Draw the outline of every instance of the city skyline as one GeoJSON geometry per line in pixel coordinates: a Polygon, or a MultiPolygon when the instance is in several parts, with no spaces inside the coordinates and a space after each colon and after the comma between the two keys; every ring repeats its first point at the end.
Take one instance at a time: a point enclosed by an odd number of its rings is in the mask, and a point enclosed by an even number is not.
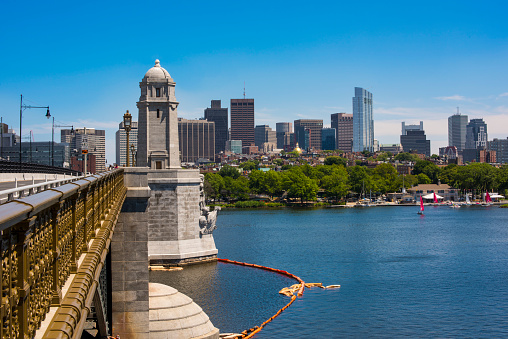
{"type": "MultiPolygon", "coordinates": [[[[266,11],[267,2],[260,2],[255,6],[237,4],[235,10],[245,13],[240,17],[230,16],[229,20],[210,23],[211,16],[230,13],[229,4],[157,4],[157,12],[172,14],[172,33],[166,44],[161,44],[161,37],[141,29],[131,23],[150,16],[154,8],[129,2],[103,4],[100,9],[73,4],[29,2],[4,4],[5,20],[0,23],[0,33],[6,53],[0,54],[0,115],[10,127],[19,133],[19,95],[23,94],[27,105],[51,106],[51,113],[60,124],[106,130],[107,163],[115,160],[115,133],[125,111],[137,112],[138,86],[145,72],[158,58],[177,83],[178,116],[187,119],[200,118],[212,99],[228,104],[230,99],[242,97],[245,80],[246,96],[256,100],[255,125],[267,124],[274,130],[276,122],[304,119],[323,119],[325,128],[330,126],[330,114],[341,112],[352,113],[351,101],[354,87],[363,87],[373,94],[374,138],[383,144],[398,143],[401,120],[411,124],[424,120],[427,137],[432,141],[432,154],[448,143],[447,119],[460,107],[460,112],[472,118],[483,118],[489,127],[489,139],[508,137],[505,126],[508,121],[508,86],[505,80],[508,72],[504,66],[508,51],[508,37],[502,14],[508,5],[499,1],[497,12],[474,2],[428,3],[422,8],[368,2],[361,15],[366,19],[358,23],[354,15],[354,5],[329,3],[327,9],[303,7],[293,2],[270,4],[271,11],[266,11]],[[294,25],[294,17],[305,16],[306,25],[294,25]],[[16,13],[24,13],[21,24],[14,18],[16,13]]],[[[51,140],[51,124],[38,109],[23,112],[23,135],[33,130],[36,141],[51,140]]]]}

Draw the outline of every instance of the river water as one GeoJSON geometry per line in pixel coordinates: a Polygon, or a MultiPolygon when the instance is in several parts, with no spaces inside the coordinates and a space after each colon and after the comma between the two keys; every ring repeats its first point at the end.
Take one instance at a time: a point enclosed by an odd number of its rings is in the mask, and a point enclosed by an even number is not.
{"type": "MultiPolygon", "coordinates": [[[[418,207],[386,207],[329,209],[224,210],[220,212],[214,237],[220,257],[282,269],[301,277],[305,282],[321,282],[326,285],[341,284],[338,290],[306,289],[304,295],[261,331],[254,338],[314,338],[371,337],[382,338],[405,337],[508,337],[508,210],[495,207],[465,207],[457,209],[441,206],[426,208],[424,217],[417,215],[418,207]]],[[[278,294],[279,289],[296,283],[289,278],[261,270],[220,263],[191,266],[176,272],[151,272],[150,280],[170,285],[193,298],[210,317],[213,324],[223,332],[238,332],[260,324],[288,302],[289,298],[278,294]]]]}

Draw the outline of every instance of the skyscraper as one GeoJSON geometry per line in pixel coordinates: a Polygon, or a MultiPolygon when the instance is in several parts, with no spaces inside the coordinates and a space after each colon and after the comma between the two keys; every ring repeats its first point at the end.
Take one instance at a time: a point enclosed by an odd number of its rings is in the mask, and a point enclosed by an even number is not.
{"type": "Polygon", "coordinates": [[[336,148],[345,152],[352,152],[353,128],[353,114],[339,113],[331,114],[331,128],[335,128],[336,132],[336,148]]]}
{"type": "Polygon", "coordinates": [[[448,118],[448,146],[455,146],[460,154],[465,147],[466,141],[466,129],[468,122],[468,115],[461,115],[458,113],[453,115],[448,118]]]}
{"type": "Polygon", "coordinates": [[[211,100],[211,108],[206,108],[204,112],[204,118],[210,122],[215,122],[215,153],[217,154],[225,151],[226,144],[226,140],[228,140],[228,131],[229,127],[228,120],[228,108],[221,108],[221,100],[211,100]]]}
{"type": "Polygon", "coordinates": [[[374,130],[372,97],[372,93],[362,88],[355,87],[355,95],[353,98],[353,152],[360,152],[367,150],[371,152],[373,151],[374,135],[374,130]]]}
{"type": "Polygon", "coordinates": [[[415,152],[419,154],[424,154],[429,157],[431,152],[430,140],[426,139],[425,131],[423,129],[423,121],[420,121],[420,125],[406,125],[405,122],[402,122],[402,133],[400,137],[400,141],[404,152],[415,152]]]}
{"type": "Polygon", "coordinates": [[[336,132],[335,128],[323,128],[322,131],[322,145],[321,149],[324,150],[335,150],[336,146],[336,132]]]}
{"type": "Polygon", "coordinates": [[[295,141],[299,143],[300,148],[308,150],[311,149],[315,151],[321,150],[323,120],[319,119],[300,119],[294,121],[295,135],[295,141]]]}
{"type": "Polygon", "coordinates": [[[273,151],[273,149],[277,147],[276,144],[276,132],[271,129],[268,125],[257,125],[255,128],[255,145],[258,146],[258,149],[263,152],[273,151]]]}
{"type": "Polygon", "coordinates": [[[481,119],[471,119],[469,123],[467,124],[466,129],[466,144],[465,149],[483,149],[487,147],[488,134],[487,133],[487,124],[481,119]]]}
{"type": "Polygon", "coordinates": [[[95,164],[95,168],[97,173],[105,171],[105,130],[97,130],[93,128],[76,128],[72,134],[70,129],[61,129],[61,142],[69,143],[70,147],[71,157],[76,155],[81,155],[83,150],[88,150],[88,156],[94,155],[96,163],[95,164]]]}
{"type": "Polygon", "coordinates": [[[289,122],[280,122],[276,123],[276,128],[277,148],[280,149],[285,149],[289,147],[290,147],[291,143],[292,133],[292,124],[289,122]]]}
{"type": "Polygon", "coordinates": [[[178,120],[179,142],[179,147],[181,154],[181,161],[187,163],[195,163],[200,159],[207,159],[213,161],[215,152],[215,123],[204,120],[190,120],[179,118],[178,120]]]}
{"type": "Polygon", "coordinates": [[[231,133],[230,140],[241,140],[243,146],[253,146],[255,142],[254,131],[254,99],[231,99],[230,105],[231,119],[231,133]]]}
{"type": "Polygon", "coordinates": [[[127,145],[127,134],[124,128],[124,124],[123,121],[119,124],[119,128],[115,135],[116,139],[116,164],[120,166],[127,166],[127,150],[129,153],[129,166],[134,166],[135,162],[135,157],[137,150],[137,148],[138,122],[132,121],[131,125],[131,129],[129,133],[129,145],[127,145]],[[132,150],[130,145],[134,145],[134,155],[133,157],[132,150]]]}

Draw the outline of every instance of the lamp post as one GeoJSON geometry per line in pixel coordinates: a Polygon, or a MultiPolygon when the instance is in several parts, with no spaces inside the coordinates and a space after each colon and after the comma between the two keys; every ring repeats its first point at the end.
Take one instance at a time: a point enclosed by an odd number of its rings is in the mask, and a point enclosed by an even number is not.
{"type": "Polygon", "coordinates": [[[126,142],[126,163],[127,161],[126,167],[129,167],[129,134],[131,129],[132,117],[128,110],[127,110],[123,117],[124,127],[126,134],[127,139],[126,142]]]}
{"type": "Polygon", "coordinates": [[[54,166],[54,128],[57,127],[71,127],[71,135],[75,134],[74,133],[73,125],[70,126],[66,125],[55,125],[55,121],[53,116],[52,132],[52,136],[51,153],[51,166],[55,167],[54,166]]]}
{"type": "Polygon", "coordinates": [[[49,106],[37,106],[23,105],[23,97],[21,93],[20,110],[20,150],[19,154],[20,172],[22,172],[22,146],[21,148],[22,142],[21,143],[22,137],[22,114],[23,110],[27,109],[38,108],[46,108],[47,110],[46,117],[49,119],[51,116],[49,106]]]}

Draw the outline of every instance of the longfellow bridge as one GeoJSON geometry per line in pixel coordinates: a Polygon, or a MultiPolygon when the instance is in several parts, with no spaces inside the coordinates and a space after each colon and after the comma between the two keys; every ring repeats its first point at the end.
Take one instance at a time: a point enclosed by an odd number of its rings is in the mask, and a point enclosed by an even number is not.
{"type": "Polygon", "coordinates": [[[104,337],[110,332],[111,306],[111,280],[107,278],[109,267],[109,253],[111,241],[122,205],[126,196],[123,169],[88,177],[32,195],[14,200],[0,206],[1,252],[2,263],[0,272],[2,293],[0,338],[80,338],[88,319],[94,318],[100,336],[104,337]]]}

